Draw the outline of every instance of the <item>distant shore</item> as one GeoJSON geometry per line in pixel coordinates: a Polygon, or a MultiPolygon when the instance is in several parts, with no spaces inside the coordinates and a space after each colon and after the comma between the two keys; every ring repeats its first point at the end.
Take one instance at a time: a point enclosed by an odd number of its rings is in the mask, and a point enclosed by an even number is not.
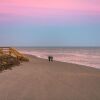
{"type": "Polygon", "coordinates": [[[35,57],[36,56],[26,55],[29,59],[31,61],[22,63],[21,65],[17,67],[17,66],[12,69],[13,70],[8,70],[1,73],[0,74],[0,100],[100,100],[100,70],[98,69],[93,68],[81,65],[67,63],[56,61],[52,62],[48,62],[48,60],[35,57]]]}

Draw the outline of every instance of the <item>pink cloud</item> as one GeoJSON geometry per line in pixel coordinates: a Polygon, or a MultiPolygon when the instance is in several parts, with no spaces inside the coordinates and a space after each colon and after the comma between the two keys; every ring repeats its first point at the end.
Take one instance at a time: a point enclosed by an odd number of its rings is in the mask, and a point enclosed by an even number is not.
{"type": "Polygon", "coordinates": [[[8,18],[10,14],[11,15],[11,19],[16,17],[19,16],[18,19],[21,16],[28,16],[33,17],[37,19],[40,17],[41,21],[43,18],[44,20],[47,19],[65,19],[67,15],[67,19],[69,20],[70,18],[71,20],[74,19],[69,17],[74,16],[74,18],[79,19],[80,16],[76,14],[80,14],[83,15],[81,14],[85,15],[83,14],[92,15],[100,15],[100,0],[94,0],[96,1],[92,0],[0,0],[0,13],[3,14],[7,14],[7,16],[3,17],[0,16],[1,21],[2,20],[9,19],[5,17],[7,17],[8,15],[8,18]]]}
{"type": "Polygon", "coordinates": [[[94,4],[93,0],[92,1],[92,2],[89,0],[0,0],[0,5],[3,5],[4,7],[4,4],[6,9],[7,7],[5,6],[11,6],[15,7],[13,6],[17,7],[15,6],[20,7],[26,7],[41,8],[47,8],[51,9],[49,8],[53,9],[51,8],[55,9],[59,9],[70,10],[75,10],[90,11],[100,11],[100,1],[98,0],[94,1],[96,2],[94,4]]]}

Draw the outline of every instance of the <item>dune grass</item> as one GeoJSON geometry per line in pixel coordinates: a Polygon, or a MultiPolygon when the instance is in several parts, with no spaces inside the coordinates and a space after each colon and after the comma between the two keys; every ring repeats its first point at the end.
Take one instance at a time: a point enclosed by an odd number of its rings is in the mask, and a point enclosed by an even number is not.
{"type": "Polygon", "coordinates": [[[8,69],[13,69],[11,68],[19,65],[20,65],[21,62],[26,61],[30,61],[28,59],[22,58],[19,59],[10,55],[6,55],[8,54],[4,55],[0,55],[0,72],[1,72],[8,69]]]}

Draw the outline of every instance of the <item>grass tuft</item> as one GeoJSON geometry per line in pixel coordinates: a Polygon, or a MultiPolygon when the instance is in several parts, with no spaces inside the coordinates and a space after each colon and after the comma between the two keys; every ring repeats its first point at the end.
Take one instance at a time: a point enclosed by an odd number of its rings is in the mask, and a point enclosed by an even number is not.
{"type": "Polygon", "coordinates": [[[15,66],[18,65],[16,66],[20,65],[20,61],[15,57],[8,55],[1,55],[0,58],[0,71],[6,70],[9,69],[13,69],[11,68],[15,66]]]}

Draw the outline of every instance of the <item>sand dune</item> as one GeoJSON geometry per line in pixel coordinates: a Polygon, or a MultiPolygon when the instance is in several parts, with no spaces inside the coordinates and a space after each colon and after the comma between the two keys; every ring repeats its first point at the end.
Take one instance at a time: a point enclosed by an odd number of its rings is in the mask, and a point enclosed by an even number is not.
{"type": "Polygon", "coordinates": [[[99,69],[91,68],[79,65],[64,63],[55,61],[53,62],[49,62],[46,60],[38,58],[31,56],[29,56],[30,62],[28,62],[24,63],[17,67],[17,66],[12,69],[13,70],[8,70],[1,73],[0,74],[0,100],[100,100],[100,71],[99,69]]]}

